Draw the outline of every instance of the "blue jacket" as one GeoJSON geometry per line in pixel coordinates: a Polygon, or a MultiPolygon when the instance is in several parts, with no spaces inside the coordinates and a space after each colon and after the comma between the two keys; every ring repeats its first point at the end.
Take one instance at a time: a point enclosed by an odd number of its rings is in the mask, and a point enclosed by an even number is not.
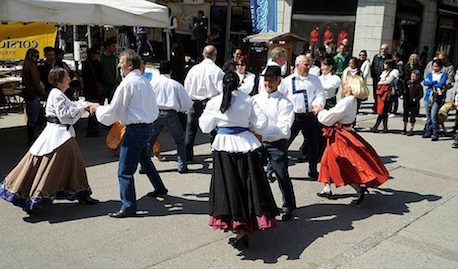
{"type": "Polygon", "coordinates": [[[429,88],[425,91],[425,94],[423,99],[427,102],[428,101],[432,91],[432,88],[442,88],[445,86],[447,79],[447,74],[443,72],[440,72],[441,74],[440,80],[438,81],[433,81],[432,76],[432,72],[430,72],[426,74],[425,79],[423,82],[423,85],[429,88]]]}

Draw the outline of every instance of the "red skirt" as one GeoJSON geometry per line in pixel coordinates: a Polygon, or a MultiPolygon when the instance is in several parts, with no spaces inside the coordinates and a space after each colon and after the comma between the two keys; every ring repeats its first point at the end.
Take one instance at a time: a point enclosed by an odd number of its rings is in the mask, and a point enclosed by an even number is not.
{"type": "Polygon", "coordinates": [[[390,91],[390,85],[379,85],[377,86],[376,95],[376,110],[375,112],[380,115],[383,115],[388,113],[387,102],[389,97],[390,91]]]}
{"type": "Polygon", "coordinates": [[[327,145],[323,154],[320,168],[319,181],[328,184],[334,183],[337,187],[349,184],[363,184],[369,187],[376,187],[387,181],[389,174],[382,161],[375,151],[363,138],[353,131],[345,130],[341,124],[336,124],[334,127],[328,127],[323,129],[324,136],[327,140],[327,145]]]}

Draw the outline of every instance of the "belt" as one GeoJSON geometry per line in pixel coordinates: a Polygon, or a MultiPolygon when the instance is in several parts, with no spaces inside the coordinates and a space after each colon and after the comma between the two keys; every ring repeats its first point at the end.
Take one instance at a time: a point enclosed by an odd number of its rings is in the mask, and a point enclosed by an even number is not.
{"type": "Polygon", "coordinates": [[[249,130],[248,128],[244,127],[217,127],[216,129],[218,134],[238,134],[249,130]]]}
{"type": "Polygon", "coordinates": [[[151,123],[134,123],[126,125],[127,126],[145,126],[153,124],[151,123]]]}
{"type": "Polygon", "coordinates": [[[177,110],[171,109],[159,109],[159,111],[168,112],[176,111],[177,110]]]}
{"type": "Polygon", "coordinates": [[[69,124],[62,124],[58,118],[53,116],[50,116],[46,117],[46,119],[47,122],[61,125],[65,125],[67,129],[67,131],[68,131],[71,125],[69,124]]]}

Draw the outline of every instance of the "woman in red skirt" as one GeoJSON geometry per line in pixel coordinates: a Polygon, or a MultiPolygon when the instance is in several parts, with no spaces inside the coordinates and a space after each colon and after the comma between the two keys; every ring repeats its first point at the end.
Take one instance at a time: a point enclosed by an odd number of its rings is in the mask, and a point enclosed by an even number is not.
{"type": "Polygon", "coordinates": [[[338,187],[349,184],[358,192],[357,206],[364,200],[364,196],[367,192],[367,187],[376,187],[384,183],[388,178],[388,172],[380,158],[372,147],[360,136],[352,130],[352,124],[355,119],[357,110],[357,99],[363,100],[369,95],[368,90],[360,76],[349,76],[343,86],[343,92],[345,97],[338,102],[337,105],[329,110],[315,109],[320,123],[326,126],[323,130],[327,143],[321,162],[319,181],[325,184],[323,191],[317,196],[331,198],[332,194],[329,184],[333,183],[338,187]]]}

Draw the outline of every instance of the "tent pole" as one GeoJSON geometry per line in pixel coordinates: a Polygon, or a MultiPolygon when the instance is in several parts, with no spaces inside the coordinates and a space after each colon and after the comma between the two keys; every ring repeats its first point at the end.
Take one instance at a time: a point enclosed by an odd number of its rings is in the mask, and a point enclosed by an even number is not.
{"type": "Polygon", "coordinates": [[[224,62],[225,62],[231,57],[232,51],[232,44],[230,44],[231,27],[232,7],[232,0],[227,0],[227,10],[226,15],[227,13],[226,21],[226,25],[225,44],[225,49],[224,62]]]}
{"type": "Polygon", "coordinates": [[[91,30],[91,26],[89,25],[87,25],[87,31],[88,47],[90,48],[92,47],[92,43],[91,30]]]}

